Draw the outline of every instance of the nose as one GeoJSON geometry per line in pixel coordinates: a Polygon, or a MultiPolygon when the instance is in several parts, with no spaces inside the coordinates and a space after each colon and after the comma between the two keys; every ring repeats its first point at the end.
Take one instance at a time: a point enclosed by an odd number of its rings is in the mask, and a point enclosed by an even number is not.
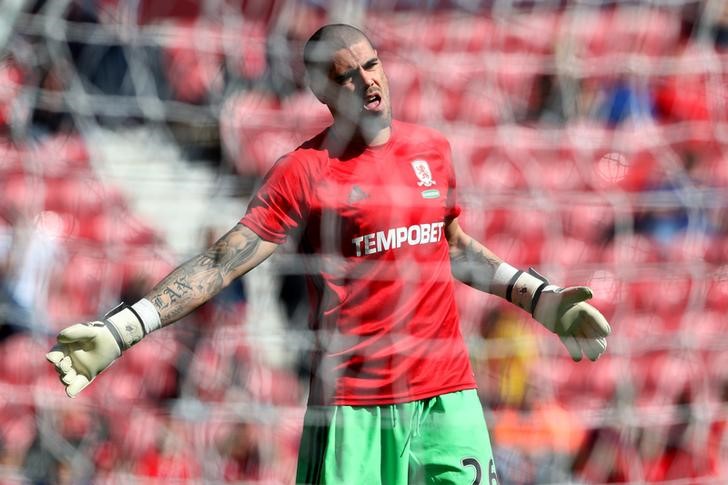
{"type": "Polygon", "coordinates": [[[372,86],[375,82],[373,73],[370,72],[362,67],[359,67],[358,72],[359,70],[359,76],[364,87],[368,87],[372,86]]]}

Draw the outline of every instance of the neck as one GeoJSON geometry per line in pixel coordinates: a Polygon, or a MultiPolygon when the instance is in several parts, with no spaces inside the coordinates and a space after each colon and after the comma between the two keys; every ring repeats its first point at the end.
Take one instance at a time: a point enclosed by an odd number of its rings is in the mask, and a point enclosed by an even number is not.
{"type": "Polygon", "coordinates": [[[332,137],[340,147],[355,146],[372,147],[385,144],[391,137],[391,123],[382,123],[381,120],[374,120],[366,121],[355,124],[341,118],[335,118],[334,122],[329,131],[332,137]]]}

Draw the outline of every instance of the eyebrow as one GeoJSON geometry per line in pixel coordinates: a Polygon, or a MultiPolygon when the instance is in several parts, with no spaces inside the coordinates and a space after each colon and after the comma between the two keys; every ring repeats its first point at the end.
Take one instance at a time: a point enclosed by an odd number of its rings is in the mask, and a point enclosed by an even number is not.
{"type": "MultiPolygon", "coordinates": [[[[341,81],[353,76],[358,69],[358,68],[353,68],[342,73],[338,75],[333,78],[337,81],[341,81]]],[[[374,65],[380,61],[377,55],[364,62],[361,67],[365,69],[371,68],[374,65]]]]}

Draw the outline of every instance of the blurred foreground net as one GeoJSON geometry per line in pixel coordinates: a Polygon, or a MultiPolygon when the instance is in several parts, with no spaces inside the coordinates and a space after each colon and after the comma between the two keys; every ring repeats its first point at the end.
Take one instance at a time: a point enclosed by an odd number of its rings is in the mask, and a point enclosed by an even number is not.
{"type": "Polygon", "coordinates": [[[277,158],[324,127],[330,116],[303,87],[301,44],[324,21],[346,21],[362,26],[379,50],[390,79],[396,117],[438,128],[450,138],[464,210],[460,224],[498,254],[515,265],[537,267],[559,284],[590,284],[596,304],[614,325],[607,355],[596,363],[573,364],[552,337],[499,301],[464,287],[457,288],[461,312],[504,483],[624,482],[717,483],[728,480],[725,424],[728,419],[728,190],[728,10],[722,1],[622,2],[408,2],[404,1],[336,2],[173,2],[23,2],[3,2],[0,24],[0,338],[0,480],[123,482],[141,476],[183,480],[291,482],[307,381],[306,359],[300,356],[309,344],[297,257],[283,253],[192,317],[135,348],[71,406],[42,354],[60,327],[94,317],[120,300],[138,297],[198,245],[237,221],[188,217],[183,201],[223,190],[243,214],[245,196],[277,158]],[[152,207],[172,198],[178,206],[175,223],[200,236],[182,248],[160,222],[139,209],[137,185],[144,182],[152,207]],[[210,193],[181,192],[178,175],[168,179],[162,163],[174,172],[192,166],[209,175],[210,193]],[[121,166],[132,175],[111,184],[105,175],[121,166]]]}

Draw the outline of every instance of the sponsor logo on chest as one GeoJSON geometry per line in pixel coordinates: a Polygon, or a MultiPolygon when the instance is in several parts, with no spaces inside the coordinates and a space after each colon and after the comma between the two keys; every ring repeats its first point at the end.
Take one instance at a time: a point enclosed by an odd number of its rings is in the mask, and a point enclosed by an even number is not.
{"type": "Polygon", "coordinates": [[[391,228],[385,231],[379,231],[361,236],[352,239],[352,243],[355,248],[357,256],[368,255],[378,253],[392,249],[397,249],[406,245],[411,246],[436,243],[440,241],[442,237],[444,222],[436,222],[391,228]]]}

